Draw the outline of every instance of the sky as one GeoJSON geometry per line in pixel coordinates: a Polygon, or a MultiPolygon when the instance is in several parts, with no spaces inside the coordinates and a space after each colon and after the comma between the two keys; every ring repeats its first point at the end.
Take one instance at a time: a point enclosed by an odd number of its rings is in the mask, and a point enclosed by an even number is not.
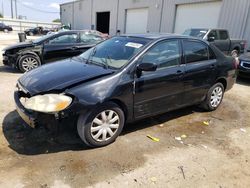
{"type": "MultiPolygon", "coordinates": [[[[60,18],[60,8],[59,4],[60,4],[73,1],[74,0],[17,0],[17,14],[19,15],[26,16],[28,20],[50,22],[55,19],[60,18]]],[[[4,14],[4,18],[5,17],[11,18],[11,0],[0,0],[0,12],[4,14]]],[[[15,4],[13,0],[13,5],[15,4]]],[[[15,12],[15,8],[13,8],[14,10],[15,12]]]]}

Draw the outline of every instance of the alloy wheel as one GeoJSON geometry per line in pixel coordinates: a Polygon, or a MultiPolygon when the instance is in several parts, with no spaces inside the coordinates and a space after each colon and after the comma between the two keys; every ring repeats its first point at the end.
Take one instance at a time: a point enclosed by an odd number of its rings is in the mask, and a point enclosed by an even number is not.
{"type": "Polygon", "coordinates": [[[103,142],[108,140],[112,138],[114,136],[118,129],[120,125],[120,118],[118,114],[115,111],[111,110],[105,110],[96,116],[93,120],[91,126],[91,135],[94,140],[99,142],[103,142]]]}
{"type": "Polygon", "coordinates": [[[215,108],[218,107],[221,102],[223,96],[223,92],[222,88],[218,86],[217,88],[216,86],[212,92],[211,99],[210,97],[210,102],[211,106],[215,108]]]}
{"type": "Polygon", "coordinates": [[[24,59],[23,58],[22,65],[23,69],[26,71],[32,70],[33,69],[39,66],[39,62],[34,58],[32,57],[28,57],[24,59]]]}

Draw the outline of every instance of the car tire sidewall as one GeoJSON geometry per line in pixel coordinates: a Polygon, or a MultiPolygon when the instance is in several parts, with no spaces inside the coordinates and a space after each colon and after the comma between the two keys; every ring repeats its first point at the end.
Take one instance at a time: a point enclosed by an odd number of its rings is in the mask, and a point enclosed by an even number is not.
{"type": "Polygon", "coordinates": [[[8,33],[10,31],[7,29],[2,30],[5,32],[3,33],[8,33]]]}
{"type": "Polygon", "coordinates": [[[206,110],[211,111],[213,111],[217,109],[221,104],[223,100],[224,94],[224,87],[222,83],[217,83],[211,87],[208,92],[207,95],[205,103],[206,107],[206,110]],[[216,106],[218,107],[213,107],[211,104],[211,100],[210,102],[213,90],[217,87],[221,87],[222,91],[222,97],[220,103],[216,106]]]}
{"type": "Polygon", "coordinates": [[[24,55],[19,59],[18,63],[18,67],[20,71],[24,73],[27,72],[23,67],[22,65],[23,61],[25,58],[31,57],[35,59],[36,59],[36,60],[38,63],[38,67],[42,65],[41,64],[40,58],[35,55],[29,54],[25,55],[24,55]]]}
{"type": "Polygon", "coordinates": [[[114,142],[121,132],[124,126],[125,120],[124,112],[122,110],[119,106],[114,103],[107,103],[103,105],[102,105],[92,112],[87,114],[87,115],[84,114],[80,115],[78,120],[77,125],[78,134],[85,144],[91,147],[100,147],[105,146],[114,142]],[[120,124],[118,129],[114,135],[113,136],[113,137],[108,140],[103,142],[99,142],[93,139],[91,135],[91,125],[94,118],[100,113],[105,110],[111,110],[115,111],[118,115],[120,119],[120,124]]]}

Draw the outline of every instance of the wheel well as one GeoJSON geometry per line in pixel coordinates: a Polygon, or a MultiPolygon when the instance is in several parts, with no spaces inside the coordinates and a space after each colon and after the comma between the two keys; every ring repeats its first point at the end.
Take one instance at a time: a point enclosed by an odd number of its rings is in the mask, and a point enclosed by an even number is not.
{"type": "Polygon", "coordinates": [[[226,79],[222,78],[221,78],[217,80],[217,83],[219,83],[223,84],[224,88],[225,91],[227,87],[227,83],[226,79]]]}
{"type": "Polygon", "coordinates": [[[128,110],[125,104],[121,101],[117,99],[113,99],[108,102],[112,102],[116,104],[121,108],[124,113],[125,117],[125,121],[127,119],[128,111],[128,110]]]}

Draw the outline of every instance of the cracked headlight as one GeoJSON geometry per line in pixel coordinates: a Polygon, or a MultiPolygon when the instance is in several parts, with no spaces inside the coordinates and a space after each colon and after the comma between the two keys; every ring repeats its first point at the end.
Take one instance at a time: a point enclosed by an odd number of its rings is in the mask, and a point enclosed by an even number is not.
{"type": "Polygon", "coordinates": [[[72,98],[68,96],[61,94],[47,94],[43,95],[38,95],[25,100],[24,104],[23,104],[25,108],[36,111],[41,112],[48,113],[52,113],[61,111],[65,109],[71,104],[72,100],[72,98]]]}

